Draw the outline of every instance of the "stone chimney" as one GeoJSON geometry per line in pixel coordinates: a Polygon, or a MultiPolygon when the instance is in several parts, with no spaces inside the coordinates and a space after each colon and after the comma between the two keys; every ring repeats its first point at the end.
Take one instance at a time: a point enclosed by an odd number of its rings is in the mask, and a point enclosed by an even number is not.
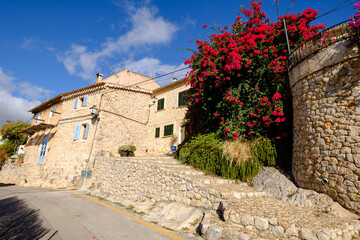
{"type": "Polygon", "coordinates": [[[176,82],[178,79],[177,78],[173,78],[173,82],[176,82]]]}
{"type": "Polygon", "coordinates": [[[97,83],[103,82],[102,81],[103,74],[99,73],[96,74],[97,76],[96,84],[97,83]]]}

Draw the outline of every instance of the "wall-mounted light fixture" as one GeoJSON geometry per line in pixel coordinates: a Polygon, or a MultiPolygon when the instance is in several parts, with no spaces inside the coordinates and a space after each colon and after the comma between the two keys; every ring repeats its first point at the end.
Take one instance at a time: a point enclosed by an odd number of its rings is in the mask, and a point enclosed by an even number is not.
{"type": "Polygon", "coordinates": [[[98,114],[98,110],[96,106],[94,104],[90,109],[90,114],[94,117],[98,116],[99,112],[98,114]]]}
{"type": "Polygon", "coordinates": [[[157,99],[154,95],[151,99],[152,103],[155,104],[157,100],[157,99]]]}

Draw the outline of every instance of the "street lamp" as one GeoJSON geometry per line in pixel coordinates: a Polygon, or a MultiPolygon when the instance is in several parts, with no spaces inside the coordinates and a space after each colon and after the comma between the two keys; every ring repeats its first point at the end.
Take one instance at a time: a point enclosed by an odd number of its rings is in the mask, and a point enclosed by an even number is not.
{"type": "Polygon", "coordinates": [[[155,104],[157,100],[157,99],[154,95],[151,99],[153,104],[155,104]]]}
{"type": "Polygon", "coordinates": [[[98,114],[98,110],[96,106],[94,105],[90,108],[90,112],[93,117],[98,116],[99,112],[98,114]]]}

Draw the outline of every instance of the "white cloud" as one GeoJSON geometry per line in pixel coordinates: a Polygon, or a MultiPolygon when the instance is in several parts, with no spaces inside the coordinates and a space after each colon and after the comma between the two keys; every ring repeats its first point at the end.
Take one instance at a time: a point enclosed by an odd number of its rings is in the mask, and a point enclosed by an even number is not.
{"type": "Polygon", "coordinates": [[[104,42],[97,51],[88,51],[86,46],[84,46],[73,44],[70,50],[66,51],[64,55],[57,56],[59,61],[63,63],[68,72],[72,75],[76,74],[84,79],[88,80],[92,79],[97,66],[100,60],[127,52],[131,50],[135,50],[139,48],[150,47],[157,44],[162,44],[170,42],[177,31],[178,27],[160,16],[156,16],[158,10],[154,7],[149,7],[145,6],[138,8],[128,6],[129,21],[132,27],[126,34],[120,36],[116,39],[111,38],[104,42]]]}
{"type": "Polygon", "coordinates": [[[8,91],[12,91],[14,88],[12,82],[12,81],[16,79],[16,78],[5,73],[1,67],[0,68],[0,89],[7,89],[8,91]]]}
{"type": "Polygon", "coordinates": [[[37,36],[33,36],[35,37],[29,37],[31,38],[24,37],[24,41],[21,45],[22,48],[29,50],[37,49],[38,48],[37,41],[37,36]]]}
{"type": "Polygon", "coordinates": [[[26,122],[30,120],[31,119],[33,115],[32,114],[28,112],[28,110],[40,104],[41,102],[36,100],[34,101],[30,101],[23,98],[14,97],[8,92],[2,89],[0,89],[0,126],[8,120],[13,121],[21,120],[26,122]]]}
{"type": "Polygon", "coordinates": [[[34,86],[27,82],[15,82],[16,78],[4,72],[4,70],[0,67],[0,125],[2,125],[7,120],[14,121],[18,120],[27,121],[32,118],[32,114],[27,111],[40,104],[39,99],[50,96],[54,92],[35,86],[34,86]],[[15,90],[20,93],[24,97],[16,97],[12,94],[15,90]],[[28,98],[32,100],[28,100],[28,98]]]}
{"type": "Polygon", "coordinates": [[[173,78],[180,79],[184,77],[188,70],[184,64],[176,65],[162,64],[160,60],[153,58],[143,58],[136,61],[126,61],[121,63],[114,67],[114,69],[119,70],[126,68],[132,71],[143,74],[149,76],[154,76],[156,81],[161,85],[164,85],[172,82],[173,78]]]}
{"type": "Polygon", "coordinates": [[[54,92],[50,90],[44,89],[40,87],[34,86],[27,82],[22,82],[17,84],[20,94],[30,99],[38,99],[46,97],[44,98],[49,98],[54,92]]]}

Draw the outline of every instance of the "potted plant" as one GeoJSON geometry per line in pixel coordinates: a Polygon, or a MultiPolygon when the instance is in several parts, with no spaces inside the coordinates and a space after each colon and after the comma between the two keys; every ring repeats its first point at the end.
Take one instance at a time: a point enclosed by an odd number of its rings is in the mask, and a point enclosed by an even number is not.
{"type": "Polygon", "coordinates": [[[121,157],[128,156],[134,156],[134,152],[136,151],[136,147],[132,145],[121,145],[120,147],[119,145],[118,151],[121,157]]]}

